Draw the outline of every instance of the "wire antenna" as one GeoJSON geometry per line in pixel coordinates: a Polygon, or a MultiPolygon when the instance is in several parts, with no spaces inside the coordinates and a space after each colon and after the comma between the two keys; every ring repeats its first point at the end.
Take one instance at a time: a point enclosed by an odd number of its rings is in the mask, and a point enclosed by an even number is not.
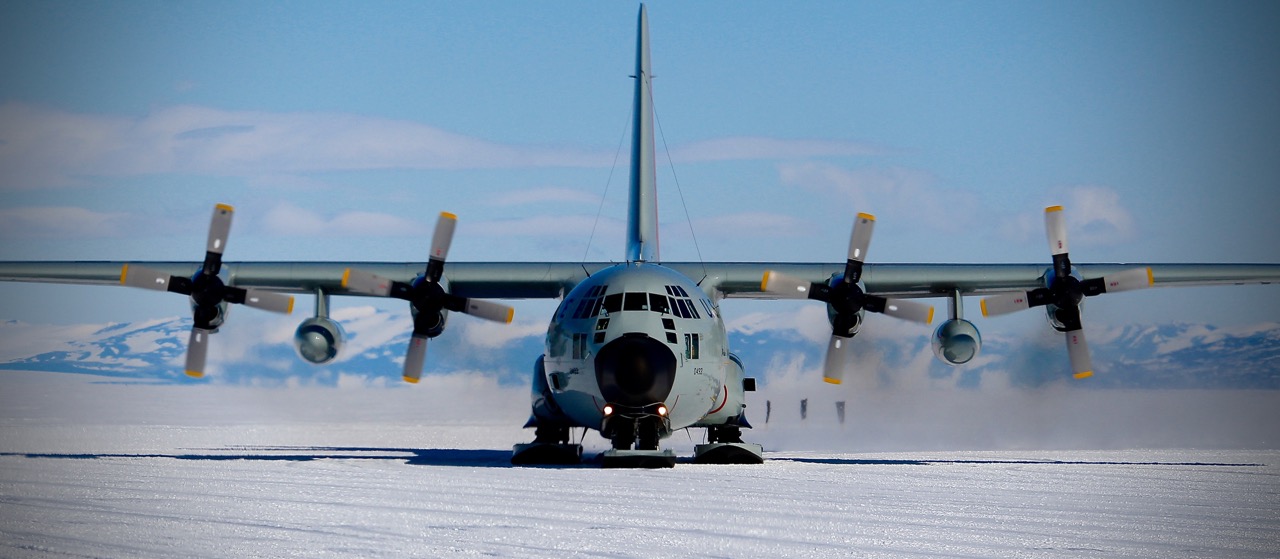
{"type": "Polygon", "coordinates": [[[649,86],[648,92],[653,110],[654,117],[664,149],[677,191],[679,195],[691,236],[699,262],[703,268],[705,278],[708,273],[693,226],[692,220],[689,211],[674,165],[661,123],[656,104],[653,99],[652,85],[649,86]]]}
{"type": "Polygon", "coordinates": [[[622,134],[619,140],[604,192],[601,196],[601,198],[592,228],[582,260],[584,264],[587,260],[589,253],[603,210],[611,184],[611,182],[617,167],[618,158],[620,157],[621,149],[630,129],[630,118],[626,119],[622,134]]]}

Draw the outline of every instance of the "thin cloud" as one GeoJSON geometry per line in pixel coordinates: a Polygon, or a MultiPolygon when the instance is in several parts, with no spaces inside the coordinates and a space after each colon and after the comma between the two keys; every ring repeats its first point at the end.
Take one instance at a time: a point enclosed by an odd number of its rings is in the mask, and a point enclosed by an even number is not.
{"type": "Polygon", "coordinates": [[[719,138],[696,142],[673,149],[671,156],[675,162],[694,162],[771,159],[803,159],[830,156],[872,156],[885,154],[888,150],[869,144],[835,140],[784,139],[754,136],[739,136],[735,137],[719,138]]]}
{"type": "Polygon", "coordinates": [[[263,227],[269,234],[285,236],[331,237],[336,236],[346,237],[357,236],[420,236],[430,234],[431,230],[425,223],[384,213],[353,211],[326,215],[282,202],[263,215],[263,227]]]}
{"type": "Polygon", "coordinates": [[[595,218],[583,215],[558,216],[554,215],[542,215],[525,218],[487,221],[468,226],[468,234],[492,237],[504,237],[516,235],[527,237],[562,237],[580,242],[589,235],[594,227],[596,239],[613,239],[621,237],[624,230],[623,221],[607,218],[600,218],[597,225],[595,218]]]}
{"type": "Polygon", "coordinates": [[[961,231],[971,224],[971,216],[976,215],[977,198],[970,193],[939,187],[937,177],[925,171],[900,167],[851,169],[826,163],[808,162],[783,164],[778,167],[781,182],[786,186],[797,187],[835,197],[855,210],[872,213],[880,212],[946,231],[961,231]]]}
{"type": "Polygon", "coordinates": [[[0,188],[36,188],[82,184],[84,176],[128,176],[170,173],[189,173],[231,176],[255,176],[260,174],[383,169],[448,169],[607,165],[611,160],[607,155],[581,150],[505,145],[451,132],[416,122],[338,113],[278,113],[224,110],[193,106],[162,108],[140,118],[75,113],[17,103],[0,104],[0,168],[5,169],[0,188]]]}
{"type": "MultiPolygon", "coordinates": [[[[1135,220],[1131,212],[1122,204],[1119,193],[1111,188],[1099,186],[1076,186],[1064,190],[1064,195],[1055,200],[1047,201],[1045,205],[1063,205],[1066,215],[1070,245],[1087,246],[1106,246],[1120,244],[1133,240],[1136,236],[1135,220]]],[[[1042,209],[1034,212],[1025,212],[1006,219],[1000,228],[1005,238],[1020,242],[1041,242],[1045,241],[1044,215],[1042,209]]]]}
{"type": "Polygon", "coordinates": [[[98,212],[83,208],[63,206],[0,209],[0,239],[63,239],[108,238],[119,237],[131,232],[133,220],[129,214],[117,212],[98,212]]]}
{"type": "MultiPolygon", "coordinates": [[[[235,111],[196,106],[178,106],[158,109],[142,117],[77,113],[12,102],[0,106],[0,188],[39,188],[84,185],[87,177],[128,176],[181,173],[249,177],[312,172],[393,169],[474,169],[540,167],[604,167],[613,163],[612,155],[600,151],[501,144],[411,121],[338,113],[235,111]]],[[[686,162],[882,154],[882,149],[854,142],[815,140],[789,140],[759,137],[731,137],[698,142],[674,149],[673,159],[686,162]]]]}
{"type": "MultiPolygon", "coordinates": [[[[815,229],[811,221],[790,215],[765,212],[743,212],[716,216],[694,220],[694,231],[700,237],[705,236],[709,238],[720,237],[736,239],[747,237],[798,237],[814,233],[815,229]]],[[[678,224],[663,224],[663,230],[674,232],[673,238],[679,238],[688,233],[688,228],[678,224]]]]}
{"type": "Polygon", "coordinates": [[[495,194],[488,202],[490,205],[503,207],[518,206],[541,203],[574,204],[599,204],[601,196],[575,189],[556,187],[547,187],[507,191],[495,194]]]}

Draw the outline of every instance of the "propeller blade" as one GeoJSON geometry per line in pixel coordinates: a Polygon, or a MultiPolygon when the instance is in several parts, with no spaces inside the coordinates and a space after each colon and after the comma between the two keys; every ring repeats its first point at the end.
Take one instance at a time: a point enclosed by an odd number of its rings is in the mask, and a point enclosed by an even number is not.
{"type": "Polygon", "coordinates": [[[125,264],[122,269],[121,276],[121,284],[130,287],[162,291],[168,291],[171,275],[150,268],[134,265],[125,264]]]}
{"type": "Polygon", "coordinates": [[[462,312],[469,315],[488,320],[505,323],[509,323],[513,320],[514,310],[512,307],[484,300],[476,299],[467,299],[462,312]]]}
{"type": "Polygon", "coordinates": [[[1105,285],[1104,293],[1111,293],[1146,288],[1154,285],[1154,279],[1151,268],[1139,268],[1116,273],[1102,278],[1105,285]]]}
{"type": "Polygon", "coordinates": [[[1067,235],[1065,217],[1062,206],[1050,206],[1045,209],[1045,221],[1047,238],[1052,256],[1056,256],[1068,253],[1067,235]]]}
{"type": "Polygon", "coordinates": [[[221,255],[224,251],[229,234],[234,210],[232,206],[224,204],[216,204],[210,224],[208,240],[207,251],[213,253],[221,255]]]}
{"type": "Polygon", "coordinates": [[[811,283],[798,278],[770,270],[765,272],[761,285],[761,291],[777,295],[783,298],[807,299],[811,292],[811,283]]]}
{"type": "Polygon", "coordinates": [[[852,344],[852,338],[833,335],[830,340],[824,362],[824,381],[831,384],[841,384],[850,362],[850,348],[852,344]]]}
{"type": "Polygon", "coordinates": [[[294,297],[292,296],[264,290],[254,289],[246,290],[243,304],[247,306],[271,312],[286,314],[291,314],[294,304],[294,297]]]}
{"type": "Polygon", "coordinates": [[[930,305],[899,299],[886,299],[884,307],[883,314],[904,320],[926,324],[931,324],[934,314],[934,307],[930,305]]]}
{"type": "Polygon", "coordinates": [[[419,380],[424,367],[427,349],[428,338],[424,336],[414,335],[410,338],[403,370],[403,380],[407,382],[416,384],[419,380]]]}
{"type": "Polygon", "coordinates": [[[353,292],[377,296],[386,296],[390,294],[393,281],[368,272],[347,268],[344,272],[341,282],[341,287],[353,292]]]}
{"type": "Polygon", "coordinates": [[[998,316],[1011,313],[1029,308],[1030,296],[1025,292],[1012,292],[1008,293],[995,295],[983,298],[980,303],[982,313],[984,317],[998,316]]]}
{"type": "Polygon", "coordinates": [[[208,350],[209,335],[213,332],[205,329],[196,327],[192,329],[189,339],[186,355],[185,366],[185,374],[194,378],[201,378],[204,374],[205,366],[208,350]]]}
{"type": "Polygon", "coordinates": [[[1093,370],[1090,353],[1085,338],[1083,329],[1066,332],[1066,340],[1069,357],[1073,372],[1073,377],[1077,379],[1083,379],[1093,376],[1093,370]]]}
{"type": "Polygon", "coordinates": [[[866,253],[868,249],[875,223],[876,218],[872,215],[867,213],[859,213],[856,217],[851,234],[848,259],[857,262],[865,262],[866,253]]]}
{"type": "Polygon", "coordinates": [[[856,217],[851,233],[849,251],[843,281],[849,284],[857,283],[860,279],[862,268],[870,242],[875,223],[875,216],[865,213],[859,213],[856,217]]]}
{"type": "Polygon", "coordinates": [[[441,212],[436,225],[433,235],[431,251],[426,272],[427,279],[432,282],[438,282],[443,272],[443,264],[446,260],[456,227],[457,215],[447,212],[441,212]]]}

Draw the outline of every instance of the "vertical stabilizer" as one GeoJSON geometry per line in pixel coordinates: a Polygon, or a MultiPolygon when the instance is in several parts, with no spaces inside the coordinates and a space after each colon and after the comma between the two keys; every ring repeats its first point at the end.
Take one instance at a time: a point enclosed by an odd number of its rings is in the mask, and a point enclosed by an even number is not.
{"type": "Polygon", "coordinates": [[[631,156],[629,210],[627,236],[627,262],[641,261],[654,262],[659,261],[659,249],[652,104],[648,25],[646,7],[642,4],[639,11],[638,20],[632,144],[631,156]]]}

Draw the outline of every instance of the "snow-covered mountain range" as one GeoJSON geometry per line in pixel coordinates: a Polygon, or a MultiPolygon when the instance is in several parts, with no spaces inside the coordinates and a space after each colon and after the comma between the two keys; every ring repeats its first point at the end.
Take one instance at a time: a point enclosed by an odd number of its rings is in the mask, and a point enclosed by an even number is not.
{"type": "MultiPolygon", "coordinates": [[[[1135,388],[1280,388],[1280,322],[1221,329],[1205,324],[1130,325],[1121,327],[1094,326],[1087,330],[1099,374],[1089,381],[1091,386],[1135,388]]],[[[343,323],[349,339],[336,362],[316,367],[296,357],[291,341],[297,318],[262,317],[251,321],[237,315],[212,340],[207,381],[240,384],[397,384],[404,349],[411,328],[409,314],[362,307],[336,310],[333,317],[343,323]]],[[[190,382],[180,373],[190,320],[182,317],[129,323],[59,326],[0,321],[0,369],[82,373],[113,377],[190,382]]],[[[978,389],[985,385],[1033,387],[1067,380],[1066,357],[1060,337],[1050,332],[1034,335],[1005,335],[985,333],[981,355],[965,367],[950,367],[933,358],[927,333],[880,324],[859,335],[853,385],[902,386],[936,385],[978,389]]],[[[729,322],[732,349],[747,363],[748,373],[765,383],[782,378],[819,379],[827,332],[822,308],[810,305],[791,315],[755,313],[729,322]]],[[[475,372],[505,384],[526,383],[535,357],[541,353],[545,326],[539,320],[503,325],[456,319],[445,334],[430,343],[427,374],[475,372]]]]}

